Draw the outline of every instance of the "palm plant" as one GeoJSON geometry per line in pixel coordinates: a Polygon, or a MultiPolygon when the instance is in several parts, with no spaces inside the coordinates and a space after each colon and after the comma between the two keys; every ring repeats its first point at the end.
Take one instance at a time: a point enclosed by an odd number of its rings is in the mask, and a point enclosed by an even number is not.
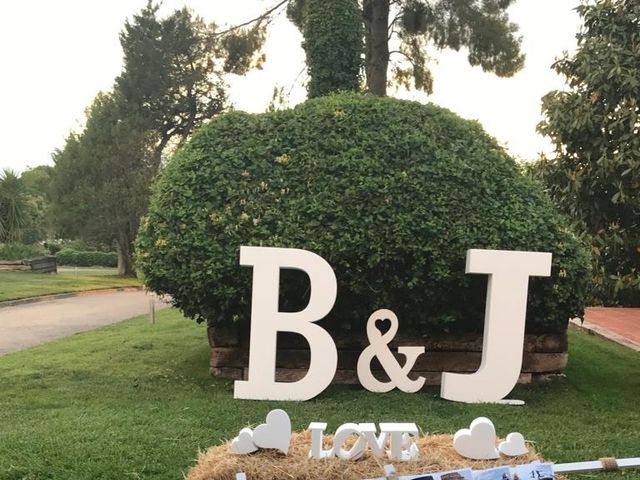
{"type": "Polygon", "coordinates": [[[14,242],[19,240],[22,234],[23,229],[27,223],[28,197],[27,191],[19,176],[13,171],[9,169],[4,169],[0,174],[0,242],[14,242]]]}

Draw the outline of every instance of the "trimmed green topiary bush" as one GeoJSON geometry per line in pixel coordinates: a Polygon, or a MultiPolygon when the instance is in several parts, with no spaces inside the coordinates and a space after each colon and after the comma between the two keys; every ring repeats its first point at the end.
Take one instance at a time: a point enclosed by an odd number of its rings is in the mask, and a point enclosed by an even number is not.
{"type": "MultiPolygon", "coordinates": [[[[155,186],[148,217],[143,221],[137,242],[137,264],[151,290],[172,295],[175,303],[188,316],[215,324],[249,321],[252,269],[239,266],[240,245],[306,248],[322,256],[332,265],[338,280],[338,302],[324,326],[363,330],[368,317],[377,307],[395,310],[404,331],[412,327],[416,333],[482,331],[487,277],[464,274],[467,248],[549,251],[554,254],[552,277],[531,279],[527,327],[528,332],[557,332],[565,330],[569,318],[583,314],[583,300],[589,276],[587,254],[536,185],[520,174],[516,164],[476,122],[467,121],[442,108],[389,98],[343,94],[311,100],[291,110],[263,114],[229,113],[202,128],[168,164],[155,186]]],[[[304,308],[307,285],[301,273],[287,272],[282,275],[281,310],[304,308]]]]}
{"type": "Polygon", "coordinates": [[[60,265],[71,266],[90,266],[113,267],[117,267],[117,254],[113,252],[85,251],[79,251],[68,248],[64,248],[56,253],[57,260],[60,265]]]}

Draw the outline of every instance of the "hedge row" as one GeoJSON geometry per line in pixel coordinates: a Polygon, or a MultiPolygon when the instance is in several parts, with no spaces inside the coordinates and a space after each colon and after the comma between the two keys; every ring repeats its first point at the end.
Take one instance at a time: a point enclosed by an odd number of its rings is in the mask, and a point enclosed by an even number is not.
{"type": "Polygon", "coordinates": [[[113,252],[83,251],[78,251],[66,248],[59,251],[56,256],[59,264],[61,265],[74,266],[92,266],[113,267],[117,267],[117,254],[113,252]]]}

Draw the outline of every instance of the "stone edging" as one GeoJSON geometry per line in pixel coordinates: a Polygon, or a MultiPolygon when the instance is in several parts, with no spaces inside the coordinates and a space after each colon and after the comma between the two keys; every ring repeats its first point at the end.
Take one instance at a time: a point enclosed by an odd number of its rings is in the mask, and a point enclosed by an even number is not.
{"type": "Polygon", "coordinates": [[[141,291],[145,288],[141,286],[139,287],[131,286],[129,287],[120,287],[114,288],[110,287],[62,293],[38,296],[0,302],[0,308],[15,306],[25,304],[44,302],[52,300],[62,299],[93,294],[97,294],[117,292],[136,291],[141,291]]]}

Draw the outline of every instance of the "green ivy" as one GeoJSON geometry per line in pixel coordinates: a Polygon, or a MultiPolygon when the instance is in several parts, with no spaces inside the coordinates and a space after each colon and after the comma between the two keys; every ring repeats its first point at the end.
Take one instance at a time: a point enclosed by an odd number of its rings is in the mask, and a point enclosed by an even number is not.
{"type": "Polygon", "coordinates": [[[361,12],[357,0],[309,0],[304,17],[304,25],[302,30],[304,38],[303,46],[305,51],[309,77],[308,92],[310,98],[326,95],[340,91],[358,91],[360,87],[362,62],[361,55],[363,48],[363,28],[361,12]]]}
{"type": "MultiPolygon", "coordinates": [[[[487,281],[484,275],[464,275],[466,252],[470,247],[553,252],[552,277],[531,279],[527,328],[531,332],[563,332],[570,317],[582,315],[588,278],[588,256],[535,183],[521,174],[516,164],[476,122],[467,121],[442,108],[389,98],[344,94],[312,99],[290,110],[258,114],[235,112],[223,115],[202,128],[168,164],[154,188],[148,217],[143,220],[137,243],[137,264],[151,290],[169,294],[188,317],[216,324],[249,322],[252,270],[239,265],[240,245],[304,248],[325,257],[338,278],[338,299],[326,323],[330,328],[362,331],[369,315],[377,308],[391,308],[399,317],[403,329],[413,328],[416,333],[482,331],[487,281]]],[[[307,281],[300,272],[284,271],[281,280],[281,310],[303,309],[308,291],[307,281]]]]}

